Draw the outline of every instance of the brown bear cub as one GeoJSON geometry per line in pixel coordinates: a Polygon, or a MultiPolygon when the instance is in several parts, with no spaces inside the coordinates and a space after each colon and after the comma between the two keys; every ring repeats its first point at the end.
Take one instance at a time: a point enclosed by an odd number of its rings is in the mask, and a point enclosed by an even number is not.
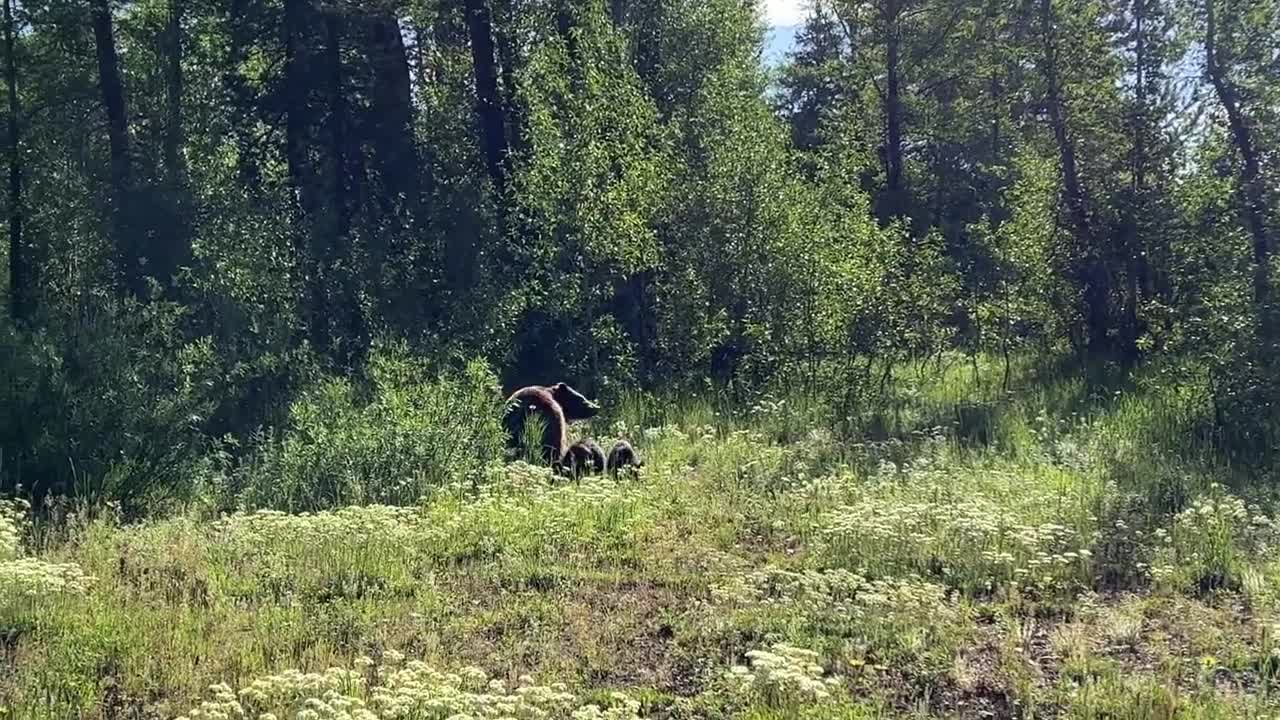
{"type": "Polygon", "coordinates": [[[606,468],[606,459],[604,451],[598,443],[590,439],[582,439],[569,446],[561,463],[562,470],[576,481],[585,475],[595,474],[604,472],[606,468]]]}
{"type": "Polygon", "coordinates": [[[643,466],[643,461],[630,443],[624,440],[618,440],[608,454],[607,465],[608,470],[616,477],[619,471],[629,466],[637,469],[643,466]]]}
{"type": "Polygon", "coordinates": [[[561,382],[551,386],[530,386],[517,390],[508,398],[503,419],[503,426],[508,435],[508,447],[518,453],[524,451],[523,442],[524,429],[529,415],[540,414],[545,425],[541,443],[541,457],[553,467],[559,467],[568,445],[566,430],[568,423],[593,417],[599,412],[599,406],[565,383],[561,382]]]}

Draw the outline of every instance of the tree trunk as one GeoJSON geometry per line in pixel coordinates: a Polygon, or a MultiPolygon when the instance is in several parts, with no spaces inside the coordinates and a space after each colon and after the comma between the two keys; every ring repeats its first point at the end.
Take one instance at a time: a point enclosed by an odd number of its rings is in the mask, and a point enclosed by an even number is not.
{"type": "MultiPolygon", "coordinates": [[[[1271,287],[1269,268],[1271,250],[1265,215],[1265,191],[1263,186],[1260,154],[1255,142],[1250,120],[1242,108],[1239,93],[1229,76],[1229,59],[1222,58],[1222,49],[1217,46],[1217,21],[1215,0],[1206,0],[1206,26],[1205,49],[1206,72],[1218,98],[1226,113],[1232,140],[1242,159],[1239,180],[1246,226],[1252,238],[1254,271],[1254,300],[1264,317],[1270,315],[1271,287]]],[[[1270,331],[1270,322],[1263,326],[1270,331]]]]}
{"type": "Polygon", "coordinates": [[[348,237],[351,226],[351,216],[347,188],[347,170],[346,109],[342,86],[341,37],[342,30],[336,13],[328,13],[325,17],[326,42],[325,51],[326,66],[329,73],[328,96],[329,104],[328,123],[331,163],[331,194],[329,201],[333,214],[332,236],[335,250],[348,237]]]}
{"type": "Polygon", "coordinates": [[[408,57],[398,21],[394,15],[379,15],[372,20],[370,53],[374,69],[373,108],[374,144],[385,189],[392,198],[398,198],[397,207],[384,209],[407,214],[409,223],[417,216],[421,199],[420,194],[418,150],[414,134],[412,84],[408,57]]]}
{"type": "Polygon", "coordinates": [[[165,33],[165,77],[166,123],[163,145],[166,180],[171,197],[172,222],[168,228],[156,227],[152,248],[154,274],[166,280],[176,276],[181,267],[189,263],[191,255],[190,233],[191,215],[186,192],[186,166],[182,151],[184,140],[182,98],[184,89],[182,24],[185,0],[169,0],[165,33]],[[153,244],[165,241],[163,248],[153,244]]]}
{"type": "Polygon", "coordinates": [[[286,119],[286,161],[293,194],[293,233],[295,261],[300,278],[303,296],[298,308],[301,324],[313,348],[324,352],[330,346],[325,280],[322,270],[323,253],[317,241],[321,234],[317,226],[315,209],[318,205],[312,178],[312,168],[307,153],[310,121],[310,91],[312,84],[308,70],[311,54],[308,49],[310,5],[308,0],[285,0],[282,26],[285,50],[285,80],[284,95],[286,119]]]}
{"type": "Polygon", "coordinates": [[[328,72],[328,123],[331,196],[326,200],[332,214],[330,228],[317,251],[325,278],[326,317],[331,317],[340,336],[329,338],[329,346],[321,346],[332,358],[345,367],[352,367],[363,353],[366,343],[363,312],[359,300],[355,255],[352,251],[353,208],[361,204],[361,181],[364,175],[362,155],[357,145],[351,144],[348,135],[350,122],[345,90],[342,56],[342,43],[345,32],[343,15],[336,11],[325,13],[325,65],[328,72]]]}
{"type": "Polygon", "coordinates": [[[381,313],[395,327],[409,328],[422,322],[403,284],[385,282],[384,273],[389,268],[399,276],[413,271],[411,248],[420,228],[426,224],[425,202],[432,181],[429,164],[420,163],[415,131],[410,61],[398,19],[390,13],[376,15],[371,19],[368,52],[374,71],[372,94],[371,139],[382,187],[374,192],[380,211],[392,227],[391,232],[375,234],[365,240],[368,254],[366,273],[370,289],[387,304],[381,313]],[[423,173],[426,173],[427,193],[423,191],[423,173]]]}
{"type": "Polygon", "coordinates": [[[283,24],[285,51],[285,86],[284,90],[286,111],[286,161],[297,204],[301,207],[306,206],[304,201],[307,169],[306,143],[309,97],[306,69],[309,54],[306,48],[306,32],[307,0],[285,0],[283,24]]]}
{"type": "Polygon", "coordinates": [[[508,27],[496,31],[498,56],[501,73],[503,108],[508,126],[507,137],[510,152],[516,156],[521,156],[527,149],[525,142],[525,134],[527,122],[519,101],[516,69],[518,62],[518,49],[512,33],[508,27]]]}
{"type": "Polygon", "coordinates": [[[1000,80],[994,68],[989,78],[989,91],[992,109],[989,162],[994,166],[1000,165],[1001,155],[1001,112],[1000,108],[1001,92],[1000,80]]]}
{"type": "Polygon", "coordinates": [[[1110,279],[1104,263],[1099,257],[1091,224],[1088,196],[1079,176],[1074,143],[1070,136],[1061,91],[1057,63],[1052,0],[1041,0],[1041,20],[1044,47],[1042,61],[1046,84],[1046,106],[1060,155],[1061,172],[1066,203],[1072,224],[1076,247],[1072,261],[1076,268],[1073,274],[1082,287],[1090,348],[1103,351],[1108,347],[1110,279]]]}
{"type": "Polygon", "coordinates": [[[107,0],[92,0],[92,20],[97,54],[100,88],[107,115],[112,189],[112,225],[115,243],[118,249],[124,288],[140,299],[146,297],[146,284],[143,278],[141,244],[129,229],[130,221],[131,167],[126,103],[118,62],[110,7],[107,0]]]}
{"type": "Polygon", "coordinates": [[[183,140],[182,110],[183,78],[182,62],[183,56],[182,27],[183,0],[170,0],[169,4],[165,35],[167,56],[166,61],[166,107],[167,123],[164,141],[164,153],[166,172],[171,183],[182,183],[185,176],[185,169],[181,151],[183,140]]]}
{"type": "Polygon", "coordinates": [[[354,320],[359,310],[347,302],[351,281],[339,268],[339,259],[348,256],[351,226],[351,205],[349,195],[347,168],[346,105],[342,87],[341,38],[342,28],[337,13],[331,12],[324,16],[325,37],[324,58],[325,68],[328,72],[327,102],[328,106],[327,126],[329,145],[329,195],[326,199],[329,225],[314,238],[317,261],[321,266],[326,288],[324,309],[326,318],[332,318],[338,329],[345,337],[327,337],[328,344],[319,346],[321,350],[332,354],[340,340],[353,340],[354,320]],[[343,300],[336,303],[330,300],[336,295],[343,300]]]}
{"type": "Polygon", "coordinates": [[[896,0],[889,0],[886,11],[886,89],[885,102],[886,124],[886,140],[887,220],[905,216],[906,210],[903,194],[903,124],[900,79],[900,46],[899,9],[896,0]]]}
{"type": "Polygon", "coordinates": [[[498,76],[495,59],[491,14],[485,0],[466,0],[467,19],[473,60],[475,88],[477,99],[477,112],[480,120],[483,145],[487,166],[500,212],[504,209],[508,200],[508,172],[507,161],[508,149],[504,116],[498,88],[498,76]]]}
{"type": "Polygon", "coordinates": [[[232,114],[231,130],[237,150],[237,173],[246,188],[255,193],[261,189],[261,173],[256,156],[256,150],[250,120],[255,110],[255,104],[247,81],[239,69],[246,56],[246,48],[250,41],[245,30],[243,17],[248,0],[231,0],[228,16],[229,36],[228,69],[222,80],[232,114]]]}
{"type": "Polygon", "coordinates": [[[1126,278],[1124,352],[1129,359],[1136,359],[1138,353],[1137,342],[1143,331],[1139,315],[1146,272],[1141,222],[1141,206],[1146,195],[1146,180],[1147,160],[1146,145],[1148,101],[1146,67],[1146,0],[1133,0],[1135,47],[1135,114],[1131,120],[1133,137],[1132,177],[1126,234],[1127,274],[1126,278]]]}
{"type": "Polygon", "coordinates": [[[26,322],[31,316],[33,277],[23,243],[22,169],[20,156],[19,103],[17,92],[17,64],[15,55],[14,26],[12,11],[12,0],[3,0],[5,49],[6,55],[6,82],[9,96],[8,101],[9,216],[10,306],[11,316],[15,323],[26,322]]]}

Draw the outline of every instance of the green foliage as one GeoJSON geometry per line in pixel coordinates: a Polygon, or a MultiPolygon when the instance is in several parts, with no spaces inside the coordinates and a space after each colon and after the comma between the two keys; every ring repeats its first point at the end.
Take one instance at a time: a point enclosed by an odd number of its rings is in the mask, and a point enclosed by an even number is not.
{"type": "Polygon", "coordinates": [[[239,501],[253,507],[269,507],[293,510],[316,509],[356,503],[412,503],[434,489],[456,482],[479,482],[487,464],[498,458],[503,442],[500,426],[501,404],[494,378],[483,362],[471,361],[462,369],[435,374],[429,365],[408,355],[402,347],[375,348],[361,386],[339,377],[326,377],[302,392],[290,407],[288,425],[262,437],[250,460],[236,474],[239,501]]]}
{"type": "MultiPolygon", "coordinates": [[[[157,501],[189,499],[195,478],[220,478],[212,494],[293,508],[375,498],[411,502],[421,490],[479,474],[492,444],[475,377],[437,367],[440,357],[484,358],[507,388],[566,380],[613,408],[629,397],[700,393],[706,424],[724,432],[747,407],[764,438],[803,442],[826,463],[848,457],[825,437],[885,439],[950,424],[1012,456],[1078,428],[1036,414],[1116,385],[1095,377],[1068,384],[1053,378],[1014,404],[978,382],[994,357],[1006,391],[1030,354],[1075,349],[1077,367],[1160,368],[1144,390],[1167,404],[1139,402],[1094,429],[1121,432],[1123,442],[1073,441],[1051,452],[1120,474],[1187,461],[1271,467],[1280,426],[1276,306],[1268,294],[1276,229],[1275,3],[1088,0],[1002,4],[931,0],[812,2],[795,50],[776,73],[760,65],[765,29],[759,8],[736,0],[516,0],[468,4],[413,0],[361,8],[291,0],[235,6],[131,0],[88,14],[61,2],[15,3],[3,87],[14,87],[5,259],[33,311],[1,326],[0,488],[119,502],[131,517],[157,501]],[[378,338],[391,338],[419,377],[390,380],[378,338]],[[440,428],[460,429],[457,444],[477,443],[474,460],[457,461],[440,428]],[[949,350],[962,348],[976,380],[962,383],[949,350]]],[[[1128,499],[1163,513],[1202,485],[1200,471],[1145,480],[1128,499]]]]}
{"type": "Polygon", "coordinates": [[[532,465],[542,464],[544,451],[544,434],[548,425],[547,419],[540,413],[535,413],[528,416],[522,428],[521,436],[518,440],[523,451],[523,457],[519,458],[532,465]]]}
{"type": "Polygon", "coordinates": [[[106,302],[99,309],[73,319],[51,320],[47,328],[34,334],[5,328],[0,336],[0,361],[5,381],[0,387],[0,447],[5,463],[0,469],[0,486],[12,491],[19,487],[37,498],[65,494],[81,495],[91,503],[116,502],[129,514],[145,510],[150,502],[187,498],[207,447],[201,428],[218,401],[220,368],[212,343],[207,338],[184,342],[179,331],[184,313],[181,307],[166,303],[143,304],[106,302]]]}
{"type": "Polygon", "coordinates": [[[978,290],[973,312],[975,324],[972,346],[1006,355],[1037,336],[1050,338],[1063,336],[1065,332],[1054,309],[1062,305],[1064,293],[1070,292],[1053,270],[1062,230],[1055,219],[1058,189],[1053,162],[1033,152],[1024,151],[1013,161],[1018,179],[1003,193],[1007,216],[1001,224],[988,220],[972,229],[975,241],[988,259],[989,269],[975,279],[978,290]]]}
{"type": "Polygon", "coordinates": [[[1277,714],[1275,463],[1280,431],[1280,322],[1273,287],[1279,165],[1276,0],[1038,0],[1022,3],[901,0],[813,1],[795,51],[777,73],[760,66],[765,29],[758,4],[731,0],[397,0],[378,2],[9,1],[13,24],[0,69],[7,98],[4,290],[30,289],[0,326],[0,494],[0,563],[0,718],[479,715],[562,718],[1269,717],[1277,714]],[[525,425],[525,458],[504,458],[500,380],[509,388],[567,380],[606,408],[572,435],[633,441],[647,462],[637,473],[564,483],[541,460],[542,418],[525,425]]]}
{"type": "MultiPolygon", "coordinates": [[[[1102,557],[1119,532],[1112,510],[1163,468],[1153,464],[1119,475],[1096,453],[1144,437],[1144,425],[1161,428],[1161,397],[1138,384],[1117,398],[1064,371],[1055,379],[1018,359],[1009,395],[1000,391],[1002,362],[983,359],[977,376],[962,362],[940,380],[900,371],[904,427],[928,428],[936,406],[984,389],[992,393],[991,445],[975,441],[955,426],[852,447],[811,418],[809,435],[783,432],[786,402],[774,399],[751,414],[722,412],[706,397],[665,405],[663,424],[623,428],[648,460],[636,479],[553,483],[549,470],[520,463],[492,467],[478,486],[461,477],[408,506],[360,505],[298,513],[241,510],[215,519],[191,514],[128,524],[107,516],[29,527],[25,505],[0,505],[0,543],[7,522],[22,536],[16,556],[0,558],[0,618],[12,671],[0,681],[0,706],[20,716],[47,718],[92,714],[105,703],[125,714],[149,707],[163,717],[237,712],[366,711],[379,718],[409,707],[476,713],[546,711],[549,717],[637,716],[792,718],[889,718],[905,705],[917,717],[947,717],[977,707],[1034,707],[1066,717],[1249,717],[1275,712],[1275,698],[1262,685],[1274,670],[1275,539],[1270,500],[1248,501],[1224,484],[1198,491],[1182,510],[1134,518],[1127,561],[1145,570],[1130,593],[1115,591],[1102,557]],[[1228,677],[1258,678],[1257,692],[1239,693],[1228,677]]],[[[383,385],[354,388],[343,403],[414,393],[421,368],[394,349],[373,354],[383,385]]],[[[1169,466],[1195,470],[1190,457],[1169,466]]]]}
{"type": "Polygon", "coordinates": [[[668,131],[659,122],[653,99],[647,95],[627,56],[624,37],[605,17],[604,3],[596,2],[571,11],[572,30],[554,35],[534,48],[521,80],[528,108],[529,157],[517,179],[518,201],[538,235],[522,238],[528,246],[524,278],[532,311],[541,316],[525,319],[525,372],[555,368],[572,377],[591,378],[592,386],[605,396],[635,382],[634,348],[621,323],[634,321],[634,308],[622,308],[618,299],[627,297],[629,280],[661,265],[655,230],[666,207],[671,166],[668,131]],[[556,364],[530,358],[540,350],[555,354],[556,364]]]}
{"type": "Polygon", "coordinates": [[[1242,589],[1250,562],[1272,553],[1277,539],[1273,520],[1257,506],[1249,507],[1243,499],[1226,494],[1220,486],[1213,486],[1209,492],[1193,501],[1173,518],[1171,529],[1158,528],[1154,531],[1159,547],[1152,572],[1158,580],[1171,583],[1189,592],[1206,592],[1224,588],[1242,589]]]}

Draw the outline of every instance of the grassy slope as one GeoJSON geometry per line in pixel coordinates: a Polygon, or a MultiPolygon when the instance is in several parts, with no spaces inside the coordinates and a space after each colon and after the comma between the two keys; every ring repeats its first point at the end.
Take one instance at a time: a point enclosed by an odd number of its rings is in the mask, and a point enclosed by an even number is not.
{"type": "MultiPolygon", "coordinates": [[[[838,443],[805,408],[766,402],[745,422],[729,421],[703,404],[656,416],[630,407],[624,415],[648,460],[640,479],[549,488],[545,474],[516,464],[479,497],[461,488],[445,489],[416,509],[358,508],[307,516],[241,515],[212,522],[183,517],[125,529],[103,520],[80,522],[33,554],[46,563],[74,563],[94,578],[85,591],[55,591],[48,575],[0,584],[0,718],[175,717],[211,699],[204,716],[227,712],[227,693],[274,674],[241,700],[252,709],[292,718],[308,697],[330,696],[301,717],[359,717],[342,697],[353,697],[381,717],[447,717],[456,712],[527,717],[568,712],[681,717],[963,717],[1198,718],[1272,716],[1280,709],[1268,691],[1280,657],[1273,631],[1280,564],[1272,556],[1271,501],[1194,440],[1194,400],[1022,369],[1009,396],[956,366],[935,380],[905,384],[900,399],[876,412],[883,440],[838,443]],[[289,670],[352,669],[306,680],[279,676],[289,670]],[[817,655],[784,649],[748,658],[781,642],[817,655]],[[398,652],[443,672],[404,665],[398,652]],[[443,673],[483,667],[487,677],[443,673]]],[[[999,368],[980,368],[980,377],[999,378],[999,368]]]]}

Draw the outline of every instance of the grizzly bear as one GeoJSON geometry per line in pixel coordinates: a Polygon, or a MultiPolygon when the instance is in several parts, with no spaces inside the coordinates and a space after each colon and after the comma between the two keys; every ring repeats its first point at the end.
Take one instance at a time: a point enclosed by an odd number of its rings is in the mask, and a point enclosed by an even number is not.
{"type": "Polygon", "coordinates": [[[626,467],[631,466],[635,468],[643,467],[643,461],[630,443],[625,440],[618,440],[608,454],[607,469],[616,477],[619,471],[626,467]]]}
{"type": "Polygon", "coordinates": [[[568,475],[576,480],[585,475],[601,473],[606,469],[606,458],[603,450],[599,444],[590,439],[582,439],[572,444],[567,450],[561,464],[563,469],[568,475]]]}
{"type": "Polygon", "coordinates": [[[539,414],[545,423],[541,445],[542,459],[554,468],[559,468],[568,444],[566,432],[567,424],[576,420],[591,418],[599,412],[599,406],[565,383],[561,382],[551,386],[527,386],[516,391],[508,398],[503,419],[503,426],[508,435],[508,447],[518,452],[523,452],[524,428],[529,414],[539,414]]]}

